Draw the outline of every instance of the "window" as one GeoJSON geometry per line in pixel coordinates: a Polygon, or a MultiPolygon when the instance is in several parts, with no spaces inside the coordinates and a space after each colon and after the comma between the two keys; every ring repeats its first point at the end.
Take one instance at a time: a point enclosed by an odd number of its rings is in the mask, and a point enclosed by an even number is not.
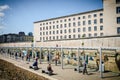
{"type": "Polygon", "coordinates": [[[74,34],[76,31],[74,27],[73,32],[74,34]]]}
{"type": "Polygon", "coordinates": [[[91,27],[88,27],[88,31],[91,31],[91,27]]]}
{"type": "Polygon", "coordinates": [[[117,30],[117,34],[120,34],[120,27],[118,27],[117,30]]]}
{"type": "Polygon", "coordinates": [[[120,3],[120,0],[116,0],[116,3],[120,3]]]}
{"type": "Polygon", "coordinates": [[[97,31],[97,26],[94,26],[94,31],[97,31]]]}
{"type": "Polygon", "coordinates": [[[55,26],[53,26],[53,29],[55,29],[55,26]]]}
{"type": "Polygon", "coordinates": [[[69,35],[69,38],[71,38],[71,35],[69,35]]]}
{"type": "Polygon", "coordinates": [[[57,29],[56,34],[59,34],[59,30],[58,31],[57,29]]]}
{"type": "Polygon", "coordinates": [[[100,16],[103,16],[103,13],[100,13],[100,16]]]}
{"type": "Polygon", "coordinates": [[[59,21],[62,22],[62,20],[59,21]]]}
{"type": "Polygon", "coordinates": [[[97,14],[94,14],[94,17],[97,17],[97,14]]]}
{"type": "Polygon", "coordinates": [[[40,32],[40,35],[42,35],[42,32],[40,32]]]}
{"type": "Polygon", "coordinates": [[[69,29],[69,33],[71,33],[71,29],[69,29]]]}
{"type": "Polygon", "coordinates": [[[65,22],[68,20],[64,19],[64,23],[65,22]]]}
{"type": "Polygon", "coordinates": [[[48,22],[46,22],[46,25],[48,25],[48,22]]]}
{"type": "Polygon", "coordinates": [[[90,25],[91,24],[91,20],[88,20],[88,24],[90,25]]]}
{"type": "Polygon", "coordinates": [[[83,21],[83,25],[85,25],[85,21],[83,21]]]}
{"type": "Polygon", "coordinates": [[[76,38],[75,34],[74,36],[73,34],[73,38],[76,38]]]}
{"type": "Polygon", "coordinates": [[[67,33],[67,30],[65,28],[64,33],[67,33]]]}
{"type": "Polygon", "coordinates": [[[48,26],[46,26],[46,30],[48,30],[48,26]]]}
{"type": "Polygon", "coordinates": [[[65,34],[64,36],[65,40],[67,37],[65,34]]]}
{"type": "Polygon", "coordinates": [[[70,17],[68,20],[71,21],[70,17]]]}
{"type": "Polygon", "coordinates": [[[51,26],[49,26],[49,29],[51,29],[51,26]]]}
{"type": "Polygon", "coordinates": [[[80,34],[78,34],[78,38],[80,38],[80,34]]]}
{"type": "Polygon", "coordinates": [[[69,27],[71,27],[71,23],[69,23],[69,27]]]}
{"type": "Polygon", "coordinates": [[[117,17],[117,24],[120,24],[120,17],[117,17]]]}
{"type": "Polygon", "coordinates": [[[48,32],[46,32],[46,35],[48,35],[48,32]]]}
{"type": "Polygon", "coordinates": [[[56,21],[53,21],[53,25],[55,22],[56,21]]]}
{"type": "Polygon", "coordinates": [[[85,16],[83,16],[83,19],[85,19],[85,16]]]}
{"type": "Polygon", "coordinates": [[[94,22],[94,24],[97,24],[97,19],[95,19],[94,22]]]}
{"type": "Polygon", "coordinates": [[[78,20],[80,20],[80,17],[78,17],[78,20]]]}
{"type": "Polygon", "coordinates": [[[55,36],[53,36],[53,40],[55,40],[55,36]]]}
{"type": "Polygon", "coordinates": [[[51,40],[51,37],[49,37],[49,40],[51,40]]]}
{"type": "Polygon", "coordinates": [[[56,25],[57,30],[59,27],[59,25],[56,25]]]}
{"type": "Polygon", "coordinates": [[[97,33],[94,33],[94,37],[97,37],[97,33]]]}
{"type": "Polygon", "coordinates": [[[59,21],[56,21],[56,23],[59,23],[59,21]]]}
{"type": "Polygon", "coordinates": [[[55,31],[53,31],[53,34],[55,34],[55,31]]]}
{"type": "Polygon", "coordinates": [[[67,27],[66,23],[65,25],[64,23],[64,27],[67,27]]]}
{"type": "Polygon", "coordinates": [[[78,26],[80,26],[80,22],[78,22],[78,26]]]}
{"type": "Polygon", "coordinates": [[[57,35],[56,37],[57,41],[59,38],[57,35]]]}
{"type": "Polygon", "coordinates": [[[73,22],[73,26],[76,26],[75,22],[73,22]]]}
{"type": "Polygon", "coordinates": [[[116,13],[120,13],[120,7],[116,7],[116,13]]]}
{"type": "Polygon", "coordinates": [[[91,15],[88,15],[88,18],[91,18],[91,15]]]}
{"type": "Polygon", "coordinates": [[[86,28],[84,26],[83,31],[84,32],[86,32],[86,28]]]}
{"type": "Polygon", "coordinates": [[[62,36],[60,36],[60,39],[62,39],[62,36]]]}
{"type": "Polygon", "coordinates": [[[103,26],[100,26],[100,30],[103,30],[103,26]]]}
{"type": "Polygon", "coordinates": [[[101,23],[103,23],[103,19],[101,17],[100,22],[101,23]]]}
{"type": "Polygon", "coordinates": [[[91,37],[91,34],[88,34],[88,37],[91,37]]]}
{"type": "Polygon", "coordinates": [[[45,35],[45,32],[43,32],[43,35],[45,35]]]}
{"type": "Polygon", "coordinates": [[[40,29],[41,30],[42,30],[41,26],[40,29]]]}
{"type": "Polygon", "coordinates": [[[51,31],[49,31],[49,34],[51,34],[51,31]]]}
{"type": "Polygon", "coordinates": [[[51,22],[48,23],[51,24],[51,22]]]}
{"type": "Polygon", "coordinates": [[[78,28],[78,32],[80,32],[80,28],[78,28]]]}
{"type": "Polygon", "coordinates": [[[62,28],[62,24],[61,23],[60,28],[62,28]]]}
{"type": "Polygon", "coordinates": [[[40,42],[42,39],[42,37],[40,37],[40,42]]]}
{"type": "Polygon", "coordinates": [[[60,30],[61,35],[62,34],[62,30],[60,30]]]}
{"type": "Polygon", "coordinates": [[[100,33],[100,36],[103,36],[103,33],[100,33]]]}
{"type": "Polygon", "coordinates": [[[75,18],[72,19],[75,20],[75,18]]]}

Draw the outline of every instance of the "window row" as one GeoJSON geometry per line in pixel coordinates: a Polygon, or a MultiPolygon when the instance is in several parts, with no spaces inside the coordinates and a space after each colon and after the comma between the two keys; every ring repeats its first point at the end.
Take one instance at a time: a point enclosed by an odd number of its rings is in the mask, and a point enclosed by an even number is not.
{"type": "MultiPolygon", "coordinates": [[[[76,17],[72,18],[70,18],[62,20],[59,20],[47,22],[40,23],[40,26],[45,25],[57,23],[60,23],[69,21],[73,21],[82,19],[86,19],[87,16],[84,16],[80,17],[74,18],[76,17]]],[[[94,17],[97,17],[97,14],[93,14],[93,18],[94,17]]],[[[88,15],[88,18],[91,18],[92,16],[92,15],[88,15]]],[[[100,13],[99,16],[103,16],[103,13],[100,13]]]]}
{"type": "MultiPolygon", "coordinates": [[[[83,32],[88,32],[86,31],[91,32],[92,31],[92,27],[87,27],[89,28],[84,27],[82,29],[80,28],[79,28],[75,29],[77,28],[69,29],[60,30],[52,31],[40,32],[40,35],[45,35],[58,34],[63,34],[70,33],[83,32]]],[[[93,29],[94,31],[98,31],[98,27],[96,26],[94,26],[93,29]]],[[[99,29],[101,32],[103,30],[103,26],[100,26],[99,29]]]]}
{"type": "MultiPolygon", "coordinates": [[[[54,36],[44,37],[40,37],[40,41],[41,41],[44,40],[42,41],[49,40],[55,40],[68,39],[73,39],[82,38],[82,35],[80,34],[77,35],[73,34],[74,35],[70,35],[58,36],[54,36]]],[[[103,36],[105,34],[101,33],[98,35],[98,33],[94,33],[93,36],[90,32],[89,34],[85,35],[87,34],[84,34],[84,37],[92,37],[103,36]]]]}
{"type": "MultiPolygon", "coordinates": [[[[66,24],[54,25],[52,26],[40,27],[40,32],[42,30],[55,29],[63,28],[70,27],[74,27],[83,25],[84,27],[86,24],[91,25],[92,23],[91,19],[90,21],[89,19],[87,24],[87,21],[83,21],[82,24],[79,20],[79,22],[75,22],[66,24]]],[[[97,24],[98,22],[96,18],[93,22],[93,24],[97,24]]],[[[101,18],[99,23],[103,23],[103,19],[101,18]]]]}

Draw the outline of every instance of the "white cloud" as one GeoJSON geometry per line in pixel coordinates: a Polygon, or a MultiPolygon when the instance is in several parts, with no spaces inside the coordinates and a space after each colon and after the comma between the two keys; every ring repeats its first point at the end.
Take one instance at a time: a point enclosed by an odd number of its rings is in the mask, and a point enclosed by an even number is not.
{"type": "Polygon", "coordinates": [[[8,5],[3,5],[1,6],[0,7],[0,11],[2,11],[6,10],[10,8],[8,5]]]}
{"type": "Polygon", "coordinates": [[[4,13],[0,12],[0,17],[4,17],[4,13]]]}
{"type": "Polygon", "coordinates": [[[4,26],[0,25],[0,30],[6,27],[4,27],[4,26]]]}

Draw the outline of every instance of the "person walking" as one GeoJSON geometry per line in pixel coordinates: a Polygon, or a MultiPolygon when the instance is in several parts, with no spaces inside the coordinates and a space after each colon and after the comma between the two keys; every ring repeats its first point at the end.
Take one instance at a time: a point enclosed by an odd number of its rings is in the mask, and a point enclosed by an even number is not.
{"type": "Polygon", "coordinates": [[[83,75],[86,73],[88,75],[87,67],[87,63],[88,62],[84,61],[83,68],[83,75]]]}

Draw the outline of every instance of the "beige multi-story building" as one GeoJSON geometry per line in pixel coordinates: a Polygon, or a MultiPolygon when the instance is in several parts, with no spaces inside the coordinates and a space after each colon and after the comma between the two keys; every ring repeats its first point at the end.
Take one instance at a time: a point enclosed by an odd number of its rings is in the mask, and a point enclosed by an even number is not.
{"type": "Polygon", "coordinates": [[[34,22],[34,38],[35,46],[54,46],[58,45],[67,46],[82,46],[82,43],[84,43],[84,46],[90,46],[88,47],[95,46],[109,46],[107,47],[114,46],[120,46],[120,9],[120,0],[103,0],[103,9],[99,9],[91,11],[84,12],[70,15],[60,17],[48,19],[34,22]]]}

